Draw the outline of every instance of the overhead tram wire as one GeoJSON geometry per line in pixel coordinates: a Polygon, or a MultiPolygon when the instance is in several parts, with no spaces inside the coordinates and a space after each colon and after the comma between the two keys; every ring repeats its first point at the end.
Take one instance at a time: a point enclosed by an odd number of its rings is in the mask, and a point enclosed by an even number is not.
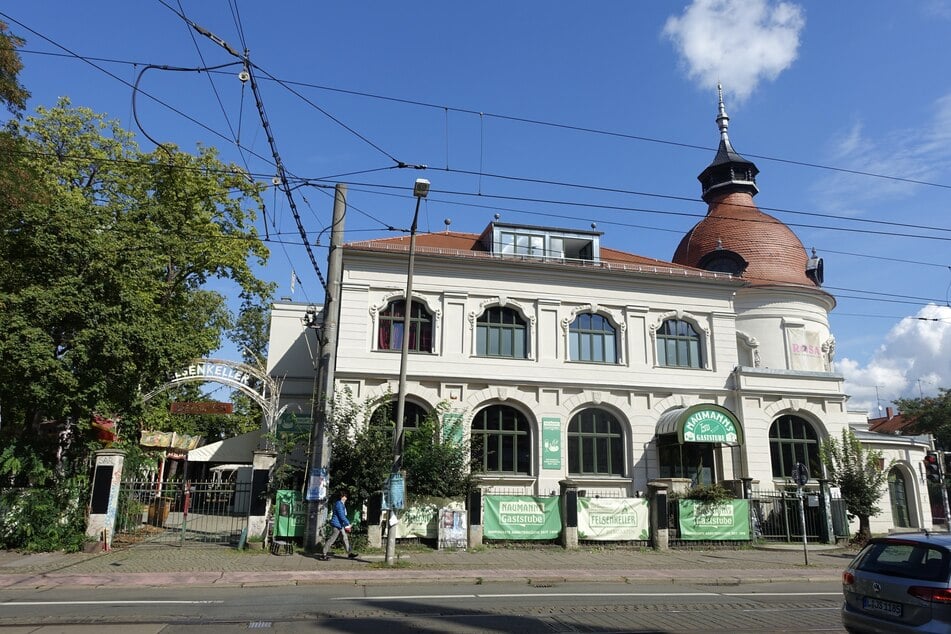
{"type": "MultiPolygon", "coordinates": [[[[602,186],[588,185],[575,183],[489,173],[479,171],[443,168],[441,171],[466,175],[493,178],[497,179],[594,191],[665,199],[683,202],[698,203],[704,202],[693,197],[662,194],[602,186]]],[[[849,218],[837,215],[758,206],[732,203],[734,206],[778,213],[785,213],[879,225],[893,226],[951,233],[951,228],[947,228],[858,218],[849,218]]]]}
{"type": "MultiPolygon", "coordinates": [[[[558,205],[631,212],[702,219],[707,217],[705,213],[697,213],[591,203],[587,202],[571,201],[494,194],[435,189],[431,191],[449,195],[526,202],[541,204],[558,205]]],[[[882,235],[890,237],[902,237],[928,240],[951,241],[951,236],[938,236],[932,235],[899,233],[891,231],[879,231],[846,227],[839,227],[801,223],[786,222],[786,226],[875,235],[882,235]]],[[[775,224],[767,219],[745,218],[723,215],[718,218],[740,222],[768,224],[775,224]]],[[[382,189],[402,189],[398,186],[359,182],[350,184],[362,187],[374,187],[382,189]]]]}
{"type": "MultiPolygon", "coordinates": [[[[583,189],[686,201],[691,202],[700,202],[695,198],[629,190],[543,180],[445,168],[429,168],[424,165],[412,165],[397,161],[395,168],[438,169],[452,173],[476,174],[484,176],[544,184],[559,185],[583,189]]],[[[555,127],[562,127],[579,131],[588,131],[594,133],[665,144],[673,146],[712,151],[709,147],[594,129],[496,114],[486,114],[496,118],[530,122],[555,127]]],[[[843,220],[853,222],[912,228],[932,231],[951,232],[950,228],[858,218],[851,218],[816,212],[807,212],[780,208],[755,206],[762,211],[807,215],[843,220]]],[[[445,109],[463,113],[481,114],[474,110],[435,105],[416,101],[377,95],[288,80],[272,79],[280,84],[305,86],[317,89],[337,92],[426,107],[445,109]]],[[[951,185],[903,178],[830,166],[814,164],[760,155],[746,154],[766,160],[795,164],[823,169],[911,183],[951,189],[951,185]]],[[[72,52],[67,56],[89,62],[94,60],[135,65],[142,63],[108,58],[84,57],[72,52]]],[[[48,55],[64,55],[53,53],[20,49],[23,52],[48,55]]],[[[147,95],[178,113],[183,114],[152,96],[143,91],[147,95]]],[[[215,134],[226,139],[221,133],[211,130],[215,134]]],[[[118,79],[116,76],[100,68],[104,72],[118,79]]],[[[321,178],[303,179],[304,180],[322,180],[321,178]]],[[[264,158],[259,155],[252,153],[255,157],[264,158]]],[[[384,155],[391,156],[384,151],[384,155]]]]}
{"type": "MultiPolygon", "coordinates": [[[[208,80],[223,116],[234,140],[237,146],[238,139],[237,135],[225,108],[220,95],[215,84],[211,74],[207,73],[208,80]]],[[[187,29],[203,67],[208,65],[207,64],[192,30],[187,29]]],[[[181,0],[177,0],[180,11],[184,16],[184,9],[182,6],[181,0]]],[[[244,160],[246,169],[248,163],[244,160]]]]}
{"type": "MultiPolygon", "coordinates": [[[[318,84],[278,78],[261,69],[272,80],[284,87],[297,86],[422,107],[543,126],[632,140],[641,141],[710,152],[716,149],[711,147],[582,126],[545,121],[524,117],[487,112],[473,109],[448,106],[346,89],[337,88],[318,84]]],[[[951,189],[951,185],[827,165],[781,158],[759,154],[747,153],[745,155],[763,160],[863,176],[945,189],[951,189]]],[[[101,61],[134,65],[140,65],[144,62],[85,56],[71,52],[68,56],[85,61],[101,61]]],[[[22,53],[45,55],[64,55],[43,51],[36,51],[28,49],[17,49],[22,53]]],[[[1,12],[0,16],[4,16],[50,42],[55,43],[1,12]]],[[[760,208],[775,211],[784,211],[790,213],[808,213],[782,209],[760,208]]],[[[400,166],[424,168],[426,166],[417,166],[404,163],[400,166]]],[[[294,95],[307,99],[294,90],[294,95]]],[[[861,219],[855,221],[876,222],[861,219]]],[[[937,229],[951,232],[951,229],[937,229]]]]}
{"type": "MultiPolygon", "coordinates": [[[[33,29],[0,10],[0,16],[26,30],[56,47],[67,52],[68,56],[83,62],[130,88],[135,89],[134,84],[97,64],[92,61],[98,58],[85,57],[33,29]]],[[[214,129],[146,91],[140,89],[141,93],[173,112],[212,134],[230,143],[232,141],[226,135],[214,129]]],[[[249,149],[244,148],[250,154],[270,164],[270,159],[256,153],[249,149]]],[[[145,63],[131,62],[123,62],[129,64],[145,65],[145,63]]]]}
{"type": "MultiPolygon", "coordinates": [[[[702,203],[703,201],[693,197],[662,194],[602,186],[588,185],[583,184],[479,172],[470,170],[431,168],[452,173],[460,173],[466,175],[476,175],[518,182],[565,187],[567,188],[627,195],[639,196],[693,203],[702,203]]],[[[948,228],[897,222],[847,217],[815,212],[808,212],[751,205],[734,204],[738,207],[809,216],[852,222],[951,233],[951,228],[948,228]]],[[[446,190],[432,190],[452,195],[473,196],[484,198],[505,198],[504,196],[494,195],[483,192],[481,188],[477,193],[457,192],[446,190]]],[[[548,200],[513,197],[511,199],[543,203],[552,203],[548,200]]],[[[652,213],[652,211],[642,208],[617,208],[652,213]]],[[[586,203],[564,202],[563,204],[590,205],[595,208],[599,205],[586,203]]],[[[814,227],[813,225],[786,223],[793,226],[814,227]]],[[[362,186],[373,187],[377,185],[360,182],[362,186]]],[[[680,215],[697,216],[685,212],[680,215]]],[[[317,178],[308,180],[319,181],[324,179],[317,178]]],[[[653,213],[665,213],[658,210],[653,213]]],[[[759,222],[769,222],[764,219],[759,222]]]]}
{"type": "MultiPolygon", "coordinates": [[[[170,153],[165,143],[159,142],[150,135],[141,124],[138,114],[137,101],[136,97],[139,92],[144,92],[140,90],[139,85],[143,77],[146,72],[153,69],[177,72],[202,72],[211,69],[204,67],[178,67],[163,65],[148,64],[141,69],[138,74],[132,88],[132,104],[133,118],[137,126],[144,136],[155,145],[165,151],[170,153]]],[[[218,65],[210,68],[220,68],[239,65],[241,62],[230,62],[232,63],[218,65]]]]}
{"type": "MultiPolygon", "coordinates": [[[[280,80],[285,84],[403,104],[438,110],[447,111],[553,128],[658,144],[708,152],[717,150],[716,148],[637,135],[575,125],[552,122],[529,118],[490,112],[475,109],[455,107],[408,99],[291,80],[280,80]]],[[[818,169],[920,185],[945,189],[951,189],[951,185],[845,168],[743,152],[746,156],[768,161],[818,169]]]]}
{"type": "Polygon", "coordinates": [[[292,193],[285,168],[281,159],[263,103],[254,71],[255,67],[250,61],[247,49],[243,55],[239,54],[222,39],[182,15],[183,20],[201,34],[207,37],[234,56],[242,60],[245,69],[249,76],[249,80],[257,109],[270,147],[281,188],[285,194],[304,247],[313,268],[324,291],[328,293],[328,287],[312,248],[306,231],[304,227],[292,193]]]}

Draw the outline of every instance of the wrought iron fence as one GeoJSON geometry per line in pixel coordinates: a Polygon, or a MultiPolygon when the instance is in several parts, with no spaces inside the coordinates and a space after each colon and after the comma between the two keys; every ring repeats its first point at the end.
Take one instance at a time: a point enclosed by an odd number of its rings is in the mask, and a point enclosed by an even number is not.
{"type": "Polygon", "coordinates": [[[204,482],[174,482],[124,481],[120,485],[116,522],[116,536],[119,541],[142,541],[178,545],[193,543],[209,543],[236,544],[247,523],[251,492],[250,483],[241,483],[214,481],[204,482]]]}
{"type": "Polygon", "coordinates": [[[845,512],[845,500],[839,497],[832,497],[829,501],[830,517],[821,501],[819,491],[805,491],[801,501],[796,490],[760,490],[754,489],[750,500],[751,508],[751,528],[755,538],[771,541],[801,541],[803,537],[803,520],[800,514],[800,502],[805,522],[805,537],[807,541],[817,541],[826,542],[848,536],[848,522],[845,512]]]}

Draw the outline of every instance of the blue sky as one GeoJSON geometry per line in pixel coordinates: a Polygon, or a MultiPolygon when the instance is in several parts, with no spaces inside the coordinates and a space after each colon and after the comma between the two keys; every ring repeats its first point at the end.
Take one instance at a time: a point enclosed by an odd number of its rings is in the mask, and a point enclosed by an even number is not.
{"type": "MultiPolygon", "coordinates": [[[[761,0],[696,0],[692,2],[384,2],[342,3],[193,0],[89,1],[0,2],[0,18],[26,40],[22,79],[33,95],[29,106],[52,105],[60,95],[109,115],[136,132],[143,149],[154,147],[133,122],[131,85],[146,64],[201,68],[234,61],[223,48],[188,27],[178,12],[251,57],[280,156],[291,178],[329,186],[338,181],[349,183],[348,241],[395,235],[387,227],[408,228],[413,210],[412,183],[421,176],[432,181],[432,192],[421,209],[420,230],[442,231],[448,218],[454,231],[480,232],[497,212],[505,221],[587,228],[595,221],[607,246],[669,261],[681,236],[705,213],[696,176],[711,161],[716,145],[716,83],[722,81],[734,147],[760,167],[758,206],[786,223],[825,260],[825,288],[838,298],[831,320],[837,341],[836,368],[846,376],[851,408],[878,410],[896,397],[926,395],[951,384],[951,219],[951,80],[945,70],[951,65],[951,0],[798,3],[761,0]],[[428,166],[426,170],[394,168],[399,163],[428,166]]],[[[217,73],[145,72],[136,108],[141,127],[154,139],[190,149],[203,142],[268,183],[275,171],[249,87],[238,80],[236,67],[217,73]]],[[[320,303],[324,293],[304,251],[286,198],[272,187],[266,195],[271,261],[260,275],[281,285],[276,296],[291,296],[291,270],[300,278],[292,299],[320,303]]],[[[332,189],[305,185],[293,193],[311,244],[331,220],[332,189]]],[[[315,252],[324,272],[328,234],[324,233],[315,252]]]]}

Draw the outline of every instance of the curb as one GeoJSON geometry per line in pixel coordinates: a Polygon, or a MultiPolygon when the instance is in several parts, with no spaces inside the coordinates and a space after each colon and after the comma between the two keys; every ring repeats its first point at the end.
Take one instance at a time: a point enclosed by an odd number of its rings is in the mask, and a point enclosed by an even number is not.
{"type": "Polygon", "coordinates": [[[839,571],[820,572],[797,569],[774,570],[764,575],[742,571],[710,570],[708,576],[697,570],[630,570],[622,571],[574,570],[558,572],[491,569],[486,570],[446,571],[421,570],[337,571],[330,570],[314,571],[167,573],[121,573],[108,575],[94,574],[81,575],[48,573],[0,575],[0,589],[43,589],[63,587],[105,588],[126,587],[164,587],[185,585],[199,587],[260,587],[290,585],[377,585],[423,583],[448,583],[462,585],[483,585],[489,583],[519,583],[527,585],[559,584],[577,582],[636,585],[651,584],[689,584],[713,586],[735,586],[747,583],[776,583],[793,581],[818,582],[839,581],[839,571]]]}

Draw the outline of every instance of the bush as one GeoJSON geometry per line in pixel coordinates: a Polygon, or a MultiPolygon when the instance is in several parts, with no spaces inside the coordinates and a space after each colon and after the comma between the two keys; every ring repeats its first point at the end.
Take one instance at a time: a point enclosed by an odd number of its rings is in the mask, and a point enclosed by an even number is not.
{"type": "Polygon", "coordinates": [[[733,492],[724,487],[718,483],[708,485],[702,484],[696,485],[690,489],[683,495],[683,499],[687,499],[706,504],[720,504],[735,498],[733,492]]]}
{"type": "Polygon", "coordinates": [[[0,494],[0,548],[13,549],[34,552],[46,552],[60,550],[74,552],[82,549],[85,538],[85,508],[78,500],[85,499],[87,492],[79,480],[69,480],[61,486],[50,489],[31,488],[11,489],[0,494]]]}

